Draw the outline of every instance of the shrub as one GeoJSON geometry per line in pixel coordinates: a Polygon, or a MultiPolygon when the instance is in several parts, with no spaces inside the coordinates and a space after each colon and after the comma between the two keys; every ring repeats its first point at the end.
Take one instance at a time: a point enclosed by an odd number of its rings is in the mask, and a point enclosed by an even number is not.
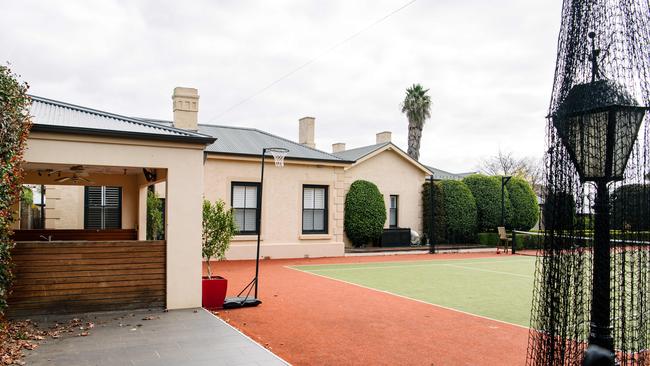
{"type": "Polygon", "coordinates": [[[650,230],[650,209],[649,205],[650,199],[650,187],[639,184],[629,184],[618,187],[613,193],[611,197],[612,205],[612,228],[621,230],[625,229],[637,231],[645,231],[650,230]]]}
{"type": "Polygon", "coordinates": [[[154,191],[148,190],[147,197],[147,240],[158,240],[164,237],[163,216],[163,212],[162,201],[159,197],[154,191]]]}
{"type": "Polygon", "coordinates": [[[483,246],[494,247],[496,247],[499,243],[499,237],[497,233],[491,232],[489,233],[478,233],[477,238],[478,236],[478,243],[483,246]]]}
{"type": "MultiPolygon", "coordinates": [[[[479,174],[475,174],[464,178],[463,181],[472,193],[476,202],[477,212],[477,229],[480,231],[495,231],[501,224],[501,177],[497,176],[488,176],[479,174]]],[[[511,209],[507,189],[505,192],[505,219],[506,223],[510,223],[511,213],[511,209]]]]}
{"type": "Polygon", "coordinates": [[[574,228],[576,220],[576,207],[574,198],[571,193],[559,191],[560,192],[548,192],[546,195],[543,211],[544,225],[545,230],[569,230],[574,228]]]}
{"type": "Polygon", "coordinates": [[[370,182],[362,180],[358,180],[353,182],[346,196],[344,210],[344,226],[346,234],[354,246],[361,246],[379,240],[383,232],[384,223],[386,222],[386,209],[383,197],[376,185],[370,182]]]}
{"type": "Polygon", "coordinates": [[[475,241],[477,222],[477,211],[476,202],[469,188],[462,181],[444,180],[439,183],[442,189],[442,194],[446,216],[446,238],[449,243],[466,243],[475,241]]]}
{"type": "MultiPolygon", "coordinates": [[[[446,220],[445,206],[443,200],[442,188],[439,183],[434,183],[433,186],[434,217],[433,228],[433,243],[447,243],[446,232],[447,223],[446,220]]],[[[430,193],[431,183],[427,182],[423,184],[422,194],[423,220],[423,242],[430,236],[429,225],[431,221],[430,212],[430,193]]]]}
{"type": "Polygon", "coordinates": [[[17,76],[8,68],[0,65],[0,132],[0,184],[0,314],[6,307],[6,298],[10,290],[11,283],[13,278],[10,252],[13,246],[11,226],[15,219],[14,205],[20,197],[22,190],[22,182],[23,172],[21,165],[24,150],[31,123],[29,112],[31,101],[27,94],[28,84],[17,81],[17,76]]]}
{"type": "Polygon", "coordinates": [[[226,209],[224,200],[217,200],[213,205],[209,200],[204,200],[202,210],[202,256],[206,259],[207,263],[208,278],[211,278],[211,270],[210,261],[212,257],[221,260],[225,258],[225,253],[229,247],[231,239],[235,234],[237,230],[232,209],[226,209]]]}
{"type": "Polygon", "coordinates": [[[510,229],[527,231],[531,229],[537,222],[539,218],[539,208],[537,202],[537,198],[532,188],[528,182],[521,178],[517,177],[512,177],[507,184],[507,189],[512,211],[509,224],[510,229]]]}

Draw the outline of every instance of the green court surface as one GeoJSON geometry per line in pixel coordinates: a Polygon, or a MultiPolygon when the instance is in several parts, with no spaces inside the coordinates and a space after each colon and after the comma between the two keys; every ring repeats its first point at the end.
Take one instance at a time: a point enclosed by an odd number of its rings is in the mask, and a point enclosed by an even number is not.
{"type": "Polygon", "coordinates": [[[374,289],[489,318],[528,327],[529,323],[534,276],[535,258],[526,256],[505,256],[499,257],[464,259],[413,261],[405,262],[398,261],[369,263],[297,266],[290,267],[298,270],[374,289]]]}

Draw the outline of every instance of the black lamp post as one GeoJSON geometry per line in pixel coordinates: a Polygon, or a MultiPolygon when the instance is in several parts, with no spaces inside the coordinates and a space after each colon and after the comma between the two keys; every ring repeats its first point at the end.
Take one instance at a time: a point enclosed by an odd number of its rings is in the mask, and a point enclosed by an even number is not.
{"type": "Polygon", "coordinates": [[[501,176],[501,226],[505,227],[505,187],[506,185],[512,177],[510,176],[501,176]]]}
{"type": "Polygon", "coordinates": [[[600,78],[597,61],[599,53],[594,44],[595,33],[590,32],[589,36],[592,40],[592,77],[589,83],[574,85],[551,118],[553,123],[577,170],[582,182],[593,182],[596,186],[593,257],[591,320],[588,349],[585,358],[585,365],[597,358],[605,356],[609,364],[614,365],[614,348],[611,323],[610,252],[610,213],[608,183],[621,180],[645,113],[647,107],[642,107],[624,87],[612,80],[600,78]]]}

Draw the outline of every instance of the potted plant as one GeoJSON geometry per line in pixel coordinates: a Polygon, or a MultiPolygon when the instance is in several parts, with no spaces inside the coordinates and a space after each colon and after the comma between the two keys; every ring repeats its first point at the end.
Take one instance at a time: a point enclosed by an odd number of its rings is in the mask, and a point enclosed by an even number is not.
{"type": "Polygon", "coordinates": [[[236,227],[232,210],[226,208],[223,200],[218,200],[213,204],[207,200],[203,200],[203,215],[202,235],[202,253],[207,263],[207,275],[202,278],[202,305],[206,308],[222,308],[226,294],[227,288],[227,280],[219,276],[213,276],[211,272],[211,259],[221,260],[225,258],[225,253],[229,246],[230,242],[236,231],[236,227]]]}

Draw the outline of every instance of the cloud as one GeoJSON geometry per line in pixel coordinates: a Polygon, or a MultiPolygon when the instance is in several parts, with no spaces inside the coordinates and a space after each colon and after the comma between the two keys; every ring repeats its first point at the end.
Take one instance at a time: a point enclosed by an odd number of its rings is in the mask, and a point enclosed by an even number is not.
{"type": "Polygon", "coordinates": [[[174,86],[197,86],[201,95],[200,118],[202,122],[249,126],[297,139],[297,119],[308,114],[317,118],[317,146],[328,151],[332,142],[346,142],[349,148],[374,143],[374,133],[391,129],[395,142],[406,150],[406,120],[399,107],[406,87],[418,82],[429,88],[433,101],[432,117],[426,124],[422,139],[421,161],[450,171],[471,171],[484,156],[495,154],[499,148],[524,156],[540,156],[544,147],[545,116],[551,90],[560,17],[561,0],[429,1],[420,0],[373,27],[269,89],[225,114],[227,109],[405,3],[397,1],[217,1],[178,2],[174,1],[106,1],[98,2],[72,1],[26,1],[6,3],[2,14],[3,36],[0,40],[0,60],[10,61],[14,70],[30,83],[34,94],[127,115],[171,119],[170,95],[174,86]]]}

